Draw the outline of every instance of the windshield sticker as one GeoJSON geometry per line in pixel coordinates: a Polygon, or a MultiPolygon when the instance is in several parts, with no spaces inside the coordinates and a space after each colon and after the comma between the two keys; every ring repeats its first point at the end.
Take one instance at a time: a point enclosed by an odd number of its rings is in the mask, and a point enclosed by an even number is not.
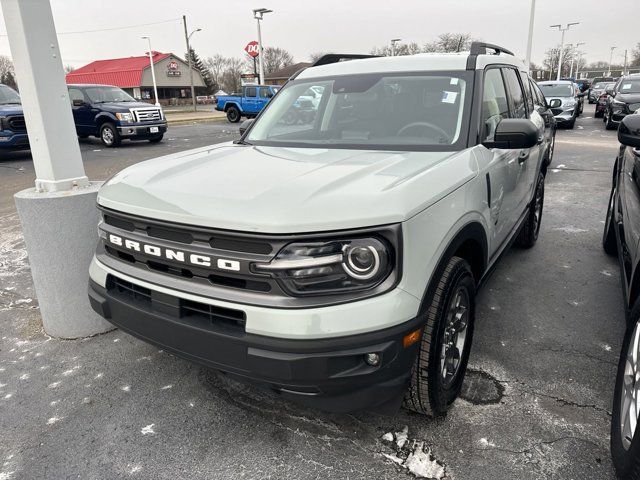
{"type": "Polygon", "coordinates": [[[442,103],[447,103],[452,104],[456,102],[457,97],[458,93],[456,92],[447,91],[443,91],[442,99],[442,103]]]}
{"type": "Polygon", "coordinates": [[[460,80],[456,77],[452,77],[450,81],[450,85],[457,85],[459,81],[460,80]]]}
{"type": "Polygon", "coordinates": [[[631,89],[632,85],[631,83],[626,83],[628,84],[623,84],[622,86],[622,90],[627,90],[631,89]]]}

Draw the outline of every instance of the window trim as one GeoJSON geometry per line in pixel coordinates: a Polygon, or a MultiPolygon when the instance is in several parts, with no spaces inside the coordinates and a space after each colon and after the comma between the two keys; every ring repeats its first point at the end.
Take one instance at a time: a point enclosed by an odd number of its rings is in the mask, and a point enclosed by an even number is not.
{"type": "Polygon", "coordinates": [[[507,89],[507,85],[503,70],[504,65],[500,64],[489,65],[481,71],[482,82],[479,91],[476,93],[479,99],[480,103],[479,115],[477,125],[478,134],[477,135],[477,144],[480,144],[487,139],[482,137],[483,130],[482,129],[484,114],[484,88],[486,84],[486,75],[489,70],[498,70],[503,84],[505,95],[505,99],[507,102],[507,107],[509,114],[509,118],[511,118],[511,109],[507,89]]]}
{"type": "MultiPolygon", "coordinates": [[[[527,103],[525,97],[525,92],[523,88],[522,81],[519,75],[519,71],[516,67],[512,66],[507,66],[509,67],[501,66],[502,70],[503,78],[505,84],[508,88],[508,81],[504,73],[505,70],[510,69],[516,73],[516,77],[520,86],[520,89],[522,93],[525,116],[524,118],[529,119],[529,113],[527,110],[527,103]]],[[[515,106],[513,102],[512,96],[509,90],[507,100],[509,105],[510,111],[510,118],[523,118],[521,117],[515,117],[515,106]]]]}

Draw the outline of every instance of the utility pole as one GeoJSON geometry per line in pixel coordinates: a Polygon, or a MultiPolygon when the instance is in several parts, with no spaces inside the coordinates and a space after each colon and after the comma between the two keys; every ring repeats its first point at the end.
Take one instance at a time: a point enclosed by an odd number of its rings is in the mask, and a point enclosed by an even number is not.
{"type": "Polygon", "coordinates": [[[153,59],[153,55],[151,46],[150,37],[148,36],[142,36],[141,39],[146,39],[148,43],[148,54],[150,63],[150,67],[152,75],[152,79],[156,106],[160,106],[158,95],[156,78],[155,75],[155,71],[153,59]]]}
{"type": "MultiPolygon", "coordinates": [[[[584,52],[580,51],[576,53],[578,53],[578,57],[576,67],[576,79],[579,79],[579,73],[582,56],[584,52]]],[[[585,45],[585,43],[580,43],[577,45],[585,45]]]]}
{"type": "Polygon", "coordinates": [[[610,47],[610,56],[608,72],[607,76],[611,76],[612,72],[611,71],[613,55],[614,50],[618,47],[615,46],[611,46],[613,47],[610,47]]]}
{"type": "Polygon", "coordinates": [[[183,21],[185,37],[187,52],[189,73],[191,94],[193,109],[194,112],[197,111],[197,107],[195,93],[194,83],[193,79],[192,62],[192,56],[190,44],[190,37],[195,33],[202,30],[200,28],[196,29],[189,34],[187,28],[186,15],[183,15],[183,21]]]}
{"type": "MultiPolygon", "coordinates": [[[[574,61],[579,61],[579,57],[575,58],[578,54],[578,50],[577,49],[581,46],[586,44],[583,42],[579,42],[581,43],[576,43],[575,45],[571,44],[576,50],[575,50],[573,58],[572,58],[570,71],[569,78],[573,78],[573,71],[574,61]]],[[[576,72],[578,68],[576,64],[576,72]]],[[[576,74],[576,80],[577,78],[577,72],[576,74]]]]}
{"type": "Polygon", "coordinates": [[[391,42],[391,56],[395,56],[396,52],[395,47],[397,42],[401,41],[401,39],[397,38],[393,38],[395,39],[391,39],[390,44],[391,42]]]}
{"type": "Polygon", "coordinates": [[[557,79],[555,79],[559,81],[561,77],[562,67],[562,63],[564,50],[564,46],[565,32],[570,29],[570,26],[577,25],[581,22],[572,22],[565,25],[564,27],[560,24],[550,26],[550,28],[558,28],[561,33],[561,45],[560,49],[558,66],[557,79]]]}
{"type": "Polygon", "coordinates": [[[527,44],[526,53],[526,57],[525,61],[526,65],[526,71],[529,72],[530,68],[531,61],[532,45],[533,33],[535,13],[535,4],[536,0],[531,0],[531,4],[529,24],[529,28],[527,44]]]}
{"type": "Polygon", "coordinates": [[[264,85],[264,63],[263,59],[264,55],[264,51],[262,39],[261,34],[261,22],[264,14],[273,12],[272,10],[264,8],[263,8],[253,10],[254,18],[257,22],[257,29],[259,49],[259,80],[261,85],[264,85]]]}
{"type": "Polygon", "coordinates": [[[627,54],[628,56],[628,51],[629,50],[625,49],[624,56],[624,63],[622,75],[627,75],[627,71],[628,59],[627,54]]]}

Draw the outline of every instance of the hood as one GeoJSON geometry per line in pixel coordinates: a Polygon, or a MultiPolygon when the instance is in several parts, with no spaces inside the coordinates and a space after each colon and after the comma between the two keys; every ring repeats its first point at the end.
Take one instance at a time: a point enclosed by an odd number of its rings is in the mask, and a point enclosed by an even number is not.
{"type": "Polygon", "coordinates": [[[268,233],[296,233],[345,229],[395,223],[406,220],[470,180],[478,173],[474,155],[450,152],[389,152],[337,149],[262,147],[238,145],[228,143],[179,153],[140,163],[125,169],[107,182],[100,191],[97,202],[104,207],[137,215],[180,223],[224,229],[268,233]]]}
{"type": "Polygon", "coordinates": [[[154,105],[148,103],[140,102],[109,102],[107,103],[103,103],[95,104],[102,110],[113,112],[117,112],[121,113],[128,112],[130,108],[159,108],[154,105]]]}
{"type": "Polygon", "coordinates": [[[629,104],[635,103],[639,103],[640,101],[640,93],[630,93],[626,94],[621,92],[614,97],[615,100],[629,104]]]}
{"type": "Polygon", "coordinates": [[[15,115],[23,115],[23,112],[22,105],[18,104],[0,104],[0,115],[2,116],[15,115]]]}

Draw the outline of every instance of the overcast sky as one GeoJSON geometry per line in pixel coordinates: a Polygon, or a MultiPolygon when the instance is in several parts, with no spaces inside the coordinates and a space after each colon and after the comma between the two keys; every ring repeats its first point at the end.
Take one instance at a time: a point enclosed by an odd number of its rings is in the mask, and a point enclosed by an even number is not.
{"type": "MultiPolygon", "coordinates": [[[[512,49],[520,57],[524,58],[531,0],[327,0],[319,1],[287,0],[232,0],[228,1],[176,0],[51,0],[64,63],[79,67],[93,60],[138,55],[146,52],[146,44],[139,35],[151,35],[153,50],[184,55],[185,45],[181,16],[186,13],[190,30],[199,27],[204,30],[192,36],[192,45],[200,56],[206,57],[218,53],[228,56],[242,56],[244,44],[256,38],[256,25],[251,12],[253,8],[265,7],[275,10],[263,21],[263,39],[265,46],[278,46],[288,49],[298,61],[306,61],[311,53],[321,51],[352,53],[368,53],[372,47],[384,45],[392,38],[402,38],[404,42],[424,43],[433,40],[442,32],[468,32],[474,37],[512,49]],[[62,33],[135,25],[172,20],[166,23],[118,30],[77,34],[62,33]]],[[[609,60],[609,46],[617,46],[613,60],[622,63],[625,48],[631,50],[640,37],[638,26],[640,0],[537,0],[532,60],[540,64],[546,49],[560,42],[560,33],[548,27],[552,24],[580,21],[580,25],[571,28],[566,35],[566,43],[584,42],[587,61],[609,60]],[[616,14],[606,12],[607,4],[612,6],[616,14]]],[[[0,54],[10,55],[8,40],[4,35],[0,40],[0,54]]],[[[4,20],[0,28],[5,33],[4,20]]]]}

